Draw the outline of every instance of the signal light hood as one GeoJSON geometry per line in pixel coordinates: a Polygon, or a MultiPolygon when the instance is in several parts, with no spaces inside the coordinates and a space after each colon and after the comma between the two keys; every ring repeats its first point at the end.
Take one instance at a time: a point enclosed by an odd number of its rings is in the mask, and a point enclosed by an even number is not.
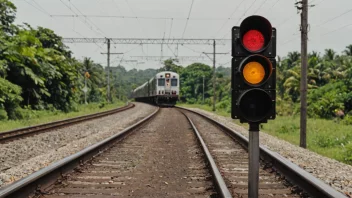
{"type": "Polygon", "coordinates": [[[243,47],[248,51],[254,53],[258,53],[263,51],[267,48],[269,43],[270,43],[272,36],[272,26],[270,22],[265,18],[261,16],[254,15],[249,17],[248,17],[244,20],[242,22],[240,26],[240,38],[244,38],[241,42],[243,47]]]}

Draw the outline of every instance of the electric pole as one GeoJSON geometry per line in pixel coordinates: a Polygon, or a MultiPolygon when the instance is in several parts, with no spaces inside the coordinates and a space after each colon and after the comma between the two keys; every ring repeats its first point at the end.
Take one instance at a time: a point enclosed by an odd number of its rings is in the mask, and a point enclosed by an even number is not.
{"type": "Polygon", "coordinates": [[[205,81],[205,76],[203,76],[203,98],[202,103],[204,106],[204,95],[205,81]]]}
{"type": "Polygon", "coordinates": [[[298,9],[302,9],[301,14],[301,67],[301,71],[300,98],[301,102],[300,115],[300,147],[306,148],[306,139],[307,117],[307,67],[308,61],[307,50],[308,28],[308,0],[302,0],[300,3],[302,7],[297,6],[298,9]]]}
{"type": "Polygon", "coordinates": [[[115,54],[124,54],[122,53],[110,53],[110,40],[111,39],[107,38],[107,53],[100,53],[103,54],[107,54],[107,66],[108,70],[107,75],[107,94],[108,102],[110,103],[112,100],[111,101],[110,85],[110,55],[115,54]]]}
{"type": "Polygon", "coordinates": [[[107,39],[107,64],[108,70],[107,85],[107,94],[109,104],[111,102],[110,91],[110,39],[107,39]]]}
{"type": "Polygon", "coordinates": [[[216,60],[215,61],[216,48],[216,42],[214,39],[213,44],[213,106],[212,111],[215,111],[216,97],[216,70],[215,72],[216,68],[215,66],[216,60]]]}
{"type": "Polygon", "coordinates": [[[217,110],[215,109],[216,99],[216,65],[215,67],[216,61],[216,54],[229,54],[227,53],[216,53],[216,41],[214,38],[213,43],[213,52],[211,53],[207,53],[203,52],[203,54],[207,55],[209,59],[211,59],[213,62],[213,104],[212,111],[213,111],[217,110]],[[213,54],[213,58],[209,57],[208,54],[213,54]]]}

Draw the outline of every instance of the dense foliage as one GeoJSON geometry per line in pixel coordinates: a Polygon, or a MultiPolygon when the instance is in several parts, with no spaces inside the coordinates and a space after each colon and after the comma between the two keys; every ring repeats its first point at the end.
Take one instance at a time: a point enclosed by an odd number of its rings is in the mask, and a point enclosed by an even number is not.
{"type": "Polygon", "coordinates": [[[57,35],[51,30],[40,27],[36,29],[27,24],[20,26],[15,26],[13,23],[15,19],[16,8],[9,0],[0,0],[0,105],[0,119],[14,119],[23,118],[24,109],[31,109],[40,110],[44,109],[61,110],[66,112],[74,110],[77,103],[81,103],[84,99],[82,89],[86,78],[90,87],[88,100],[94,102],[103,102],[105,99],[104,95],[105,79],[104,81],[105,74],[102,66],[95,64],[87,58],[82,62],[72,58],[71,53],[62,42],[62,38],[57,35]],[[88,71],[89,75],[85,75],[88,71]]]}
{"type": "MultiPolygon", "coordinates": [[[[334,117],[344,117],[344,115],[351,114],[352,106],[352,79],[352,45],[348,45],[343,53],[339,55],[331,49],[326,49],[324,54],[321,56],[316,52],[309,53],[308,70],[308,113],[310,117],[317,117],[330,119],[334,117]]],[[[278,108],[280,109],[279,113],[285,115],[299,113],[300,89],[300,73],[301,67],[300,54],[297,52],[291,52],[285,59],[280,62],[278,70],[278,94],[283,101],[289,103],[293,103],[296,108],[278,108]]]]}

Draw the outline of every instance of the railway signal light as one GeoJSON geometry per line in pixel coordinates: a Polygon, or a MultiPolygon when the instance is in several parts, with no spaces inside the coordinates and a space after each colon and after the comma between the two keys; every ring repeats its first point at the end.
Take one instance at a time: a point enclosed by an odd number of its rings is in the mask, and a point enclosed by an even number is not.
{"type": "Polygon", "coordinates": [[[241,123],[260,123],[267,122],[268,119],[274,119],[276,113],[275,109],[276,93],[276,62],[275,58],[276,54],[276,29],[272,27],[268,20],[261,16],[250,16],[243,20],[240,26],[236,26],[232,28],[232,79],[231,83],[232,91],[232,119],[240,119],[241,123]]]}

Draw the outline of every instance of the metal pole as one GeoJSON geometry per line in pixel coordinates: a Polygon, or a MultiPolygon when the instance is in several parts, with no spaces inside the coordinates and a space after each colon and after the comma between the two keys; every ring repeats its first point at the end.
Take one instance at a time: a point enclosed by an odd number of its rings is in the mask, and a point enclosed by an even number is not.
{"type": "Polygon", "coordinates": [[[307,52],[307,40],[308,30],[307,32],[308,26],[308,0],[302,0],[301,24],[301,94],[300,92],[301,96],[300,127],[300,147],[306,148],[306,137],[307,117],[307,65],[308,61],[307,52]]]}
{"type": "Polygon", "coordinates": [[[259,186],[259,135],[259,124],[257,123],[250,123],[249,126],[249,163],[248,184],[248,197],[253,198],[258,198],[259,186]]]}
{"type": "Polygon", "coordinates": [[[215,68],[216,70],[215,66],[216,60],[215,62],[216,46],[216,42],[214,38],[213,43],[213,106],[212,111],[213,111],[217,110],[215,109],[216,99],[216,75],[215,68]]]}
{"type": "Polygon", "coordinates": [[[202,104],[204,104],[204,91],[205,87],[204,89],[205,85],[205,76],[203,76],[203,100],[202,104]]]}
{"type": "MultiPolygon", "coordinates": [[[[84,91],[85,95],[85,104],[87,104],[87,91],[84,91]]],[[[87,78],[88,77],[84,76],[85,80],[85,89],[87,89],[87,78]]]]}
{"type": "Polygon", "coordinates": [[[107,42],[107,49],[108,47],[107,51],[108,49],[107,54],[107,60],[108,72],[107,85],[108,83],[107,92],[108,102],[111,102],[110,91],[110,40],[108,37],[107,42]]]}

